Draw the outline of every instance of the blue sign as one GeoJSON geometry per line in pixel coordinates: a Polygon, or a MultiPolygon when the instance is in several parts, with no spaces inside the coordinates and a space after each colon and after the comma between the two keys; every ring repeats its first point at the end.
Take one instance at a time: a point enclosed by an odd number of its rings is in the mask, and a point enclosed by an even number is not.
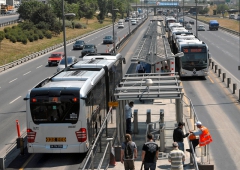
{"type": "Polygon", "coordinates": [[[156,5],[159,6],[177,6],[180,4],[177,2],[156,2],[156,5]]]}

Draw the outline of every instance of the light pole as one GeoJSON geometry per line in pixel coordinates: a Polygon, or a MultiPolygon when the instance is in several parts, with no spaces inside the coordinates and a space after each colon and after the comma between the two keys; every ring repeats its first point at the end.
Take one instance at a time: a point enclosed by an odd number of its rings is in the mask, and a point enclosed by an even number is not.
{"type": "Polygon", "coordinates": [[[128,21],[129,33],[129,35],[131,31],[130,28],[130,9],[129,11],[130,5],[130,0],[128,2],[128,21]]]}
{"type": "Polygon", "coordinates": [[[62,0],[62,13],[63,27],[63,35],[64,47],[64,51],[65,65],[65,71],[67,68],[67,59],[66,44],[66,37],[65,22],[65,16],[77,16],[73,13],[69,13],[65,14],[64,11],[64,0],[62,0]]]}
{"type": "Polygon", "coordinates": [[[112,16],[113,30],[113,53],[116,53],[115,38],[114,25],[114,15],[115,17],[114,12],[117,11],[119,10],[117,9],[113,9],[113,0],[112,3],[112,16]]]}
{"type": "Polygon", "coordinates": [[[196,4],[196,37],[198,37],[197,22],[197,17],[198,13],[197,2],[199,1],[195,0],[196,4]]]}
{"type": "Polygon", "coordinates": [[[183,24],[184,28],[185,26],[184,13],[185,10],[184,7],[185,9],[184,4],[184,0],[183,1],[183,9],[182,7],[183,13],[183,24]]]}

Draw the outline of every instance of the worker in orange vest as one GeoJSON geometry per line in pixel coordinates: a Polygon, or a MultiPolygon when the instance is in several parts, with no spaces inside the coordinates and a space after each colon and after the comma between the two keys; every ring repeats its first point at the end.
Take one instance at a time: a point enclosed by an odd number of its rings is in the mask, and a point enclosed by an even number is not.
{"type": "Polygon", "coordinates": [[[196,122],[195,124],[199,129],[199,130],[195,132],[191,131],[189,132],[192,133],[196,136],[199,136],[199,146],[202,147],[200,146],[205,146],[211,143],[212,142],[212,138],[210,134],[208,129],[204,126],[202,124],[200,121],[196,122]]]}

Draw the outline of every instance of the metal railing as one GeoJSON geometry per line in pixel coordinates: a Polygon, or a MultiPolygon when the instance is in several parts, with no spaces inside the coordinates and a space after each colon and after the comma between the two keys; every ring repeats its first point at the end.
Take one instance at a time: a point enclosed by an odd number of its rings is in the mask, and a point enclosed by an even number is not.
{"type": "MultiPolygon", "coordinates": [[[[109,121],[112,111],[112,107],[111,107],[106,116],[99,131],[98,130],[98,134],[93,144],[89,150],[86,159],[85,157],[85,161],[81,169],[81,166],[80,168],[81,170],[85,170],[89,169],[90,166],[92,170],[93,168],[94,170],[94,157],[97,151],[98,147],[99,144],[103,133],[105,129],[106,125],[109,121]]],[[[105,156],[107,148],[106,148],[104,153],[104,157],[105,156]]],[[[104,161],[103,160],[99,162],[101,163],[100,164],[104,161]]],[[[99,165],[98,166],[99,168],[99,165]]]]}

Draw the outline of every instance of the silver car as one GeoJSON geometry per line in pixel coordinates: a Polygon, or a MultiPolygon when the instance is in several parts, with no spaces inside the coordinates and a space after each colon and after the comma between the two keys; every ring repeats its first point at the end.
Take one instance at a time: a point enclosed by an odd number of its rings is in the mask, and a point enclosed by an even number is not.
{"type": "MultiPolygon", "coordinates": [[[[77,58],[74,56],[68,56],[67,59],[67,66],[71,66],[69,65],[73,64],[77,62],[77,58]]],[[[57,68],[57,72],[58,72],[64,69],[65,67],[65,58],[63,58],[59,63],[57,68]]]]}
{"type": "Polygon", "coordinates": [[[204,25],[199,25],[197,29],[199,31],[205,31],[206,30],[204,25]]]}

